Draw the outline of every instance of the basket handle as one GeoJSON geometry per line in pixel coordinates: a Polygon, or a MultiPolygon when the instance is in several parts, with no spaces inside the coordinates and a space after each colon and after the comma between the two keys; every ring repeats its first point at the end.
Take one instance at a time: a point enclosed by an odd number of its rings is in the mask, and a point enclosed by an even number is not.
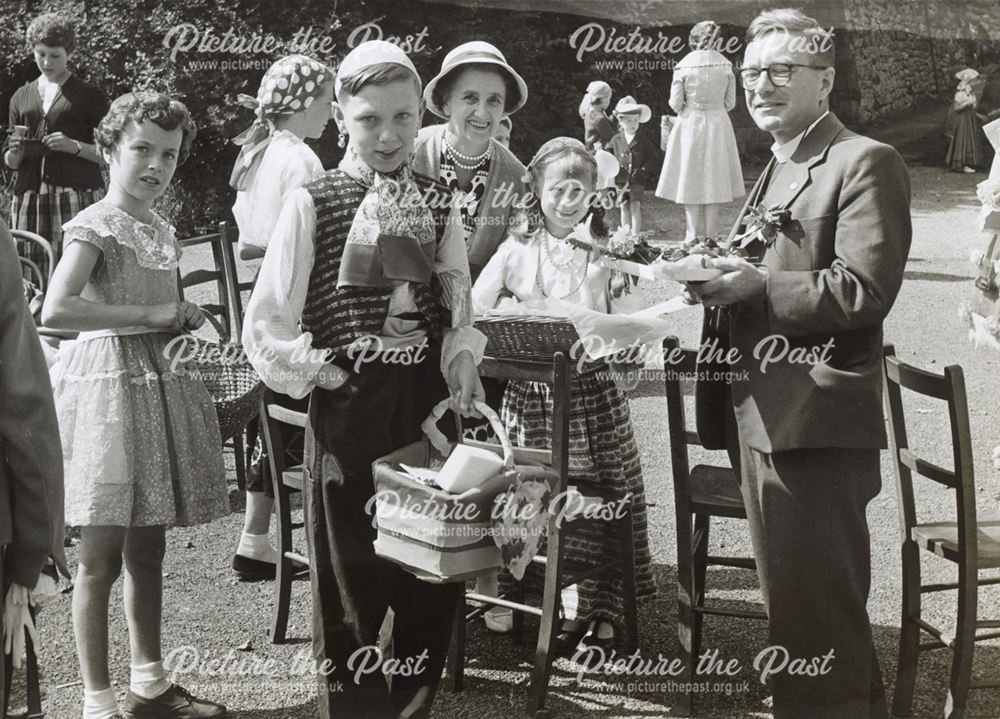
{"type": "Polygon", "coordinates": [[[203,307],[198,307],[204,317],[213,327],[217,332],[221,341],[225,343],[229,342],[229,336],[218,319],[213,314],[203,307]]]}
{"type": "MultiPolygon", "coordinates": [[[[451,401],[449,397],[441,401],[432,409],[430,414],[421,425],[422,430],[432,444],[444,457],[450,453],[450,446],[445,436],[436,425],[439,420],[451,406],[451,401]]],[[[496,412],[481,400],[474,400],[473,405],[488,421],[499,439],[503,450],[504,469],[514,469],[514,451],[505,427],[496,412]]]]}

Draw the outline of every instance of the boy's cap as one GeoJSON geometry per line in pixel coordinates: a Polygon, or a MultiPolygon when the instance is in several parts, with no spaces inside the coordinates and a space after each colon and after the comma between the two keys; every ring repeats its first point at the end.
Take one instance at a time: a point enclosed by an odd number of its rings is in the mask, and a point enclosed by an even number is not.
{"type": "Polygon", "coordinates": [[[492,44],[482,41],[472,41],[460,45],[449,52],[445,57],[440,71],[428,84],[424,92],[424,98],[429,110],[443,119],[448,119],[443,110],[434,100],[433,95],[438,82],[451,72],[465,64],[486,64],[495,65],[512,79],[517,87],[519,96],[517,103],[509,110],[505,110],[505,114],[512,114],[524,106],[528,96],[526,82],[507,62],[502,52],[492,44]]]}
{"type": "Polygon", "coordinates": [[[417,81],[418,87],[422,85],[419,74],[409,57],[397,46],[389,42],[380,40],[370,40],[362,43],[355,48],[342,60],[335,79],[335,95],[339,97],[342,85],[342,79],[356,75],[365,68],[377,64],[388,63],[401,65],[411,71],[417,81]]]}
{"type": "Polygon", "coordinates": [[[640,117],[640,123],[646,123],[651,117],[651,110],[648,105],[637,103],[633,96],[625,96],[620,99],[615,107],[615,113],[620,114],[626,114],[639,113],[640,117]]]}

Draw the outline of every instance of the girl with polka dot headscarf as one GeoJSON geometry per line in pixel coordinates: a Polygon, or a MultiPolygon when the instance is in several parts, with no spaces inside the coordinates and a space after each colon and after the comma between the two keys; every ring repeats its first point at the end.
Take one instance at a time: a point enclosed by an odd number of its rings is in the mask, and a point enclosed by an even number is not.
{"type": "MultiPolygon", "coordinates": [[[[321,63],[302,55],[292,55],[276,61],[263,77],[256,99],[245,95],[238,96],[241,104],[255,110],[256,119],[253,125],[233,141],[242,147],[229,183],[238,191],[233,211],[239,230],[239,252],[242,260],[262,258],[287,196],[323,172],[321,161],[304,140],[321,136],[332,112],[334,72],[321,63]]],[[[261,469],[268,461],[258,440],[247,479],[247,505],[244,528],[232,565],[235,573],[242,578],[274,577],[277,553],[267,539],[274,492],[261,469]]],[[[302,452],[300,434],[286,437],[284,443],[289,452],[302,452]]],[[[283,395],[277,400],[295,409],[306,409],[283,395]]]]}
{"type": "Polygon", "coordinates": [[[334,72],[322,63],[302,55],[292,55],[277,60],[262,78],[256,99],[242,93],[237,97],[241,104],[255,111],[256,119],[253,125],[233,140],[242,149],[233,169],[229,184],[239,192],[233,210],[240,232],[239,248],[242,259],[253,259],[262,256],[286,196],[322,171],[320,159],[302,140],[319,138],[331,116],[334,72]]]}

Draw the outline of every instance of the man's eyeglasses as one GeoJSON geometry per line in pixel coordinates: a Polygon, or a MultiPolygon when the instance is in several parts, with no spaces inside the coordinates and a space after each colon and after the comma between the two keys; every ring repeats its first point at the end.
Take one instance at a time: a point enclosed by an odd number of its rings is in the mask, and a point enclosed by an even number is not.
{"type": "Polygon", "coordinates": [[[823,70],[829,66],[819,66],[790,63],[777,63],[767,67],[759,68],[745,67],[739,69],[739,74],[743,87],[750,87],[755,86],[763,74],[767,75],[772,85],[776,87],[782,87],[788,84],[795,68],[807,68],[823,70]]]}

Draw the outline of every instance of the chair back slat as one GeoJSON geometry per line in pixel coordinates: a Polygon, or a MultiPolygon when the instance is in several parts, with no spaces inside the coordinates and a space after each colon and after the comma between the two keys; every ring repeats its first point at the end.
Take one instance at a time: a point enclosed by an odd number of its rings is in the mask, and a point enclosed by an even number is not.
{"type": "Polygon", "coordinates": [[[953,489],[958,488],[958,482],[955,473],[918,457],[910,450],[902,447],[899,451],[899,461],[913,472],[953,489]]]}
{"type": "Polygon", "coordinates": [[[479,367],[479,372],[481,376],[505,380],[533,381],[551,384],[555,381],[554,366],[552,362],[537,360],[523,360],[505,359],[501,360],[489,357],[485,357],[479,367]]]}
{"type": "Polygon", "coordinates": [[[902,362],[897,358],[886,356],[886,373],[889,379],[907,389],[923,395],[947,401],[950,395],[950,387],[943,376],[934,374],[906,364],[902,362]]]}
{"type": "Polygon", "coordinates": [[[193,287],[214,282],[218,301],[200,306],[219,318],[231,338],[239,341],[242,331],[243,308],[241,298],[239,294],[237,272],[233,248],[234,234],[224,221],[219,226],[219,232],[178,240],[178,244],[184,249],[209,244],[212,253],[213,261],[213,268],[199,268],[183,274],[178,270],[178,288],[181,299],[185,298],[185,291],[193,287]]]}
{"type": "Polygon", "coordinates": [[[279,422],[301,428],[305,428],[307,421],[307,413],[289,409],[273,402],[273,393],[272,395],[272,401],[264,405],[268,416],[279,422]]]}
{"type": "Polygon", "coordinates": [[[39,246],[45,255],[47,263],[47,267],[44,271],[35,263],[28,258],[23,258],[32,263],[31,271],[39,281],[37,283],[40,290],[45,293],[54,273],[56,264],[55,255],[51,242],[36,233],[24,230],[10,229],[10,233],[16,244],[17,240],[27,243],[31,243],[39,246]]]}
{"type": "Polygon", "coordinates": [[[916,474],[954,490],[959,553],[962,562],[971,561],[975,565],[978,548],[976,532],[976,496],[968,409],[963,370],[957,365],[948,365],[940,375],[908,365],[894,356],[892,347],[887,345],[883,364],[887,405],[889,410],[890,437],[893,462],[896,469],[901,538],[904,544],[912,541],[912,529],[918,522],[913,475],[916,474]],[[922,396],[938,399],[947,403],[954,464],[954,470],[946,469],[920,456],[909,448],[902,392],[903,388],[922,396]]]}

